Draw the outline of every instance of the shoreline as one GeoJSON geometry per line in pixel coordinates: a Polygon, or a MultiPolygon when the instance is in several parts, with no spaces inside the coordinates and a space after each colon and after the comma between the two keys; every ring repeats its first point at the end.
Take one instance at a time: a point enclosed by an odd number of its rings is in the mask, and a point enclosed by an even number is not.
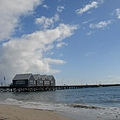
{"type": "MultiPolygon", "coordinates": [[[[73,108],[72,107],[72,111],[74,109],[74,112],[63,111],[49,110],[44,109],[30,108],[29,107],[27,108],[22,106],[16,105],[0,104],[0,120],[114,120],[120,120],[120,109],[118,108],[92,108],[83,108],[83,105],[82,108],[79,108],[79,112],[78,113],[78,108],[73,108]]],[[[80,104],[79,106],[81,106],[80,104]]]]}
{"type": "Polygon", "coordinates": [[[63,115],[58,113],[54,111],[47,110],[43,110],[30,108],[26,108],[14,105],[6,105],[0,104],[0,120],[74,120],[68,117],[63,116],[63,115]]]}

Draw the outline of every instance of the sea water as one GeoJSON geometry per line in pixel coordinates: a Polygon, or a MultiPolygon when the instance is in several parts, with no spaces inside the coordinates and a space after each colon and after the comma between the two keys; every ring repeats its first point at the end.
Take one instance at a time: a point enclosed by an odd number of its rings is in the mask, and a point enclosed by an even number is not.
{"type": "Polygon", "coordinates": [[[54,91],[38,92],[1,92],[0,95],[0,103],[3,104],[18,105],[22,107],[32,108],[41,109],[52,110],[56,111],[67,112],[73,114],[79,114],[80,111],[82,113],[83,110],[80,109],[84,109],[84,114],[85,112],[91,114],[89,109],[95,109],[94,111],[95,113],[97,109],[101,110],[101,114],[103,114],[102,112],[103,108],[112,109],[112,110],[115,114],[118,113],[119,113],[120,107],[120,86],[115,86],[117,87],[106,87],[88,88],[75,89],[59,90],[54,91]]]}

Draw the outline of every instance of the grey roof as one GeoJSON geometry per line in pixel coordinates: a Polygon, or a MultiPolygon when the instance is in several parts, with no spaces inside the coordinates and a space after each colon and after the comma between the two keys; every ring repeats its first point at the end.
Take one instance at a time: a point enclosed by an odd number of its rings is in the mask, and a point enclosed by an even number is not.
{"type": "Polygon", "coordinates": [[[54,79],[53,75],[48,75],[47,78],[48,80],[52,80],[53,77],[54,79]]]}
{"type": "Polygon", "coordinates": [[[40,79],[40,74],[34,74],[33,76],[36,81],[39,77],[40,79]]]}
{"type": "Polygon", "coordinates": [[[40,75],[40,79],[45,80],[47,76],[48,75],[40,75]]]}
{"type": "Polygon", "coordinates": [[[29,79],[31,77],[32,73],[28,73],[30,74],[16,74],[14,78],[12,79],[14,80],[18,80],[29,79]]]}

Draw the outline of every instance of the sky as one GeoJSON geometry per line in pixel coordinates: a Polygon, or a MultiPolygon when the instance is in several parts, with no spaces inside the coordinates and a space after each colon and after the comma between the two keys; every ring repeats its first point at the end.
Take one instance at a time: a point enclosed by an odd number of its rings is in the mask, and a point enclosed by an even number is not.
{"type": "Polygon", "coordinates": [[[54,75],[57,85],[70,85],[93,84],[99,84],[120,83],[120,18],[120,0],[0,0],[0,83],[5,83],[7,84],[11,82],[15,74],[22,74],[26,73],[54,75]]]}

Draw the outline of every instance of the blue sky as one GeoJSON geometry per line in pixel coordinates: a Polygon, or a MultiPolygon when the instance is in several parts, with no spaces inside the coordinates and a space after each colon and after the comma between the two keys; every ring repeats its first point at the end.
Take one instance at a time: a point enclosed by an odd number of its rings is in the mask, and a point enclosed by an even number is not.
{"type": "Polygon", "coordinates": [[[120,53],[119,55],[120,47],[120,1],[118,0],[66,0],[31,0],[27,1],[21,0],[1,0],[0,9],[0,55],[1,53],[0,62],[0,81],[2,84],[4,76],[6,77],[6,83],[10,83],[15,74],[20,73],[29,73],[52,74],[55,76],[58,85],[69,84],[83,84],[116,83],[120,83],[120,53]]]}

